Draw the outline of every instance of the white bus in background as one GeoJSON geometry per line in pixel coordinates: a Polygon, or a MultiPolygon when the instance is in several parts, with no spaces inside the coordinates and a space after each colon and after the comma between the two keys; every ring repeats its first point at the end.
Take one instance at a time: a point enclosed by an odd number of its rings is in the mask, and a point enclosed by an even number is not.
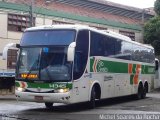
{"type": "Polygon", "coordinates": [[[82,25],[54,25],[52,26],[43,26],[26,29],[20,42],[16,73],[16,96],[18,100],[45,103],[47,108],[51,108],[54,103],[64,103],[69,104],[89,101],[88,104],[91,108],[95,108],[95,100],[116,97],[130,95],[135,95],[136,98],[140,99],[145,98],[147,92],[148,92],[153,88],[155,68],[155,60],[153,47],[145,45],[132,41],[128,37],[115,33],[107,31],[102,31],[82,25]]]}

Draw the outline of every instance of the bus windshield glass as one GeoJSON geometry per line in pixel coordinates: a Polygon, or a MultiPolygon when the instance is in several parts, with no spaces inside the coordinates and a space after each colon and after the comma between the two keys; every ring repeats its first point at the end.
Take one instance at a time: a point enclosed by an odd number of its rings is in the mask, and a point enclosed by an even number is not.
{"type": "Polygon", "coordinates": [[[21,50],[18,65],[19,66],[17,74],[17,78],[26,80],[29,79],[35,80],[50,81],[67,81],[71,80],[71,63],[67,61],[67,46],[63,46],[59,47],[55,46],[50,46],[52,47],[45,47],[27,48],[21,48],[21,50]]]}
{"type": "Polygon", "coordinates": [[[20,45],[23,46],[44,45],[68,45],[72,42],[74,41],[76,32],[75,30],[40,30],[38,31],[26,31],[23,35],[20,45]]]}

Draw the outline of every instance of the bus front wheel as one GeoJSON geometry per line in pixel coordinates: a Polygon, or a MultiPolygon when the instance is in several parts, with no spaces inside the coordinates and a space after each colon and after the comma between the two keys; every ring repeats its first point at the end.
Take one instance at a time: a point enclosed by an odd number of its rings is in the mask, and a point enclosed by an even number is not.
{"type": "Polygon", "coordinates": [[[143,86],[142,84],[139,84],[138,88],[138,92],[136,96],[136,97],[138,100],[143,98],[143,93],[144,95],[143,91],[144,93],[143,86]]]}
{"type": "Polygon", "coordinates": [[[96,94],[95,87],[93,87],[91,91],[91,95],[89,103],[89,108],[91,109],[95,108],[95,104],[96,94]]]}
{"type": "Polygon", "coordinates": [[[46,108],[50,109],[53,108],[53,103],[49,102],[46,102],[45,104],[46,108]]]}

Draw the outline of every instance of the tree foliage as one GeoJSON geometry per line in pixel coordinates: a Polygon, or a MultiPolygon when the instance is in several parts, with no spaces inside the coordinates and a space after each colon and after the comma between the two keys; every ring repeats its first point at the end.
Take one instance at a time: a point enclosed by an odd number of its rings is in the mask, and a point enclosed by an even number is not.
{"type": "Polygon", "coordinates": [[[160,17],[160,0],[156,0],[154,4],[154,9],[158,16],[159,15],[160,17]]]}
{"type": "Polygon", "coordinates": [[[155,53],[156,55],[160,55],[160,0],[156,0],[154,6],[155,11],[157,14],[158,15],[148,21],[145,25],[144,28],[144,43],[149,44],[151,44],[155,49],[155,53]]]}
{"type": "Polygon", "coordinates": [[[153,18],[145,24],[144,29],[144,43],[149,44],[151,44],[155,49],[155,51],[156,55],[160,55],[160,17],[158,16],[157,16],[153,18]]]}

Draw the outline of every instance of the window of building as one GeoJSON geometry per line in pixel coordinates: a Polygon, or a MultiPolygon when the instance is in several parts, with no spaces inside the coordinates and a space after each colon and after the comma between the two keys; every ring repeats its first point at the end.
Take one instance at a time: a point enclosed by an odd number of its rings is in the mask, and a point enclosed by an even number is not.
{"type": "MultiPolygon", "coordinates": [[[[13,14],[8,14],[8,31],[14,31],[23,32],[26,28],[30,27],[30,23],[31,25],[30,20],[30,16],[29,15],[25,15],[13,14]]],[[[35,27],[35,17],[33,20],[33,24],[35,27]]]]}
{"type": "Polygon", "coordinates": [[[7,68],[10,69],[15,69],[16,65],[17,55],[17,50],[11,49],[8,50],[7,63],[7,68]]]}
{"type": "Polygon", "coordinates": [[[65,22],[54,20],[52,20],[52,25],[57,24],[72,24],[74,23],[65,22]]]}
{"type": "Polygon", "coordinates": [[[126,36],[130,37],[134,42],[135,40],[135,33],[133,32],[126,31],[120,30],[119,33],[126,36]]]}
{"type": "Polygon", "coordinates": [[[91,27],[95,28],[99,30],[107,30],[107,28],[99,26],[88,25],[91,27]]]}

